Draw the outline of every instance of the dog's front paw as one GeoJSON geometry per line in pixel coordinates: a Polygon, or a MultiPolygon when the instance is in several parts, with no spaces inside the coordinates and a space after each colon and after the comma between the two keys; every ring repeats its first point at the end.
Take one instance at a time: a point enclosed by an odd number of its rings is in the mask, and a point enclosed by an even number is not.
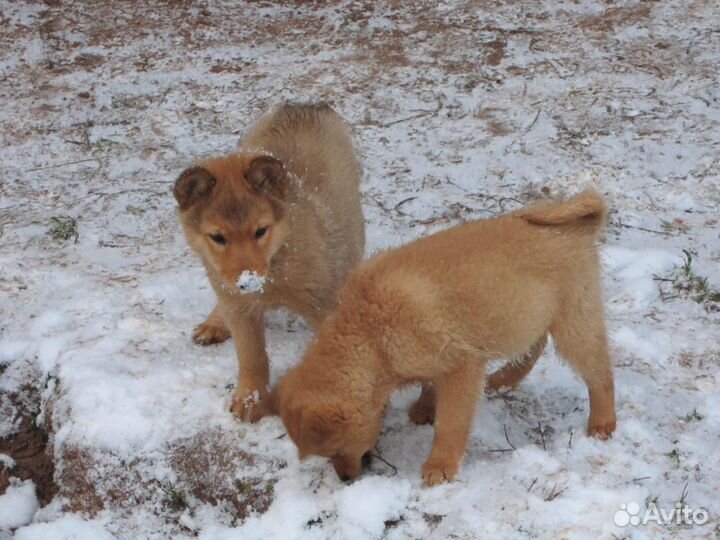
{"type": "Polygon", "coordinates": [[[223,325],[213,324],[206,322],[199,325],[194,329],[192,338],[195,343],[205,346],[211,344],[224,342],[231,337],[229,330],[223,325]]]}
{"type": "Polygon", "coordinates": [[[433,424],[435,417],[435,405],[421,398],[420,398],[409,408],[408,415],[410,421],[417,425],[433,424]]]}
{"type": "Polygon", "coordinates": [[[261,393],[257,390],[243,390],[234,391],[229,411],[240,419],[245,422],[256,422],[266,416],[273,414],[272,408],[269,403],[270,399],[266,392],[261,393]]]}
{"type": "Polygon", "coordinates": [[[423,466],[422,473],[424,483],[428,486],[434,486],[445,482],[454,480],[459,470],[459,463],[453,461],[430,458],[423,466]]]}
{"type": "Polygon", "coordinates": [[[616,426],[616,419],[612,419],[602,422],[592,422],[588,424],[587,432],[588,436],[596,438],[602,440],[606,440],[610,438],[615,430],[616,426]]]}

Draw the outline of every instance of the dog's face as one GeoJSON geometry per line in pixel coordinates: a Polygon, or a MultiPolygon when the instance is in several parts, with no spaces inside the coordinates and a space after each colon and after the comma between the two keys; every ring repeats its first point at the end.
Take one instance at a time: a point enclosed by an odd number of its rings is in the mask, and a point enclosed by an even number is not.
{"type": "Polygon", "coordinates": [[[222,158],[212,159],[184,171],[176,181],[173,192],[178,202],[182,221],[188,241],[193,249],[198,252],[209,266],[216,270],[229,290],[236,290],[239,276],[245,272],[253,272],[262,278],[267,277],[271,260],[286,238],[289,231],[285,217],[285,198],[287,190],[287,181],[285,168],[281,162],[269,156],[232,155],[222,158]]]}
{"type": "Polygon", "coordinates": [[[290,437],[297,446],[300,459],[313,455],[329,458],[339,478],[343,481],[355,479],[360,475],[369,455],[376,443],[381,429],[382,415],[375,418],[369,410],[359,411],[345,403],[330,398],[326,401],[315,391],[292,383],[292,391],[287,381],[282,381],[278,388],[279,396],[279,412],[290,437]]]}

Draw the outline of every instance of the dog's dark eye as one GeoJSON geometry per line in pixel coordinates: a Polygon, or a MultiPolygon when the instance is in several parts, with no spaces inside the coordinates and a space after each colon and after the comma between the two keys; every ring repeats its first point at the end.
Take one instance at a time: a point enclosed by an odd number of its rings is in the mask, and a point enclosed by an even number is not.
{"type": "Polygon", "coordinates": [[[212,240],[216,243],[220,245],[226,245],[227,241],[224,235],[217,233],[219,234],[211,234],[209,235],[212,240]]]}
{"type": "Polygon", "coordinates": [[[255,233],[255,238],[258,239],[262,238],[266,233],[267,231],[267,227],[260,227],[262,228],[258,228],[255,233]]]}

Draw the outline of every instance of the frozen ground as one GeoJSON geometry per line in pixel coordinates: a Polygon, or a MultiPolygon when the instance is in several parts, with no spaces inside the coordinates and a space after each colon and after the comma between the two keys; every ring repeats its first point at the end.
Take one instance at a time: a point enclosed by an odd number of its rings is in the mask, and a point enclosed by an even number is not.
{"type": "MultiPolygon", "coordinates": [[[[716,1],[324,2],[83,2],[0,2],[0,162],[0,448],[15,459],[0,456],[0,538],[84,539],[199,538],[205,539],[446,538],[717,538],[720,534],[720,313],[712,289],[720,287],[720,6],[716,1]],[[197,157],[230,151],[253,118],[284,99],[328,99],[353,126],[365,169],[364,202],[370,253],[465,220],[492,216],[543,196],[562,196],[592,182],[607,195],[613,209],[603,247],[608,318],[617,383],[618,429],[612,441],[599,442],[583,436],[588,406],[583,387],[550,350],[524,384],[505,396],[489,396],[480,409],[459,480],[430,490],[420,485],[420,467],[431,445],[432,428],[410,425],[404,412],[417,390],[407,390],[394,397],[379,448],[396,470],[376,460],[372,472],[350,486],[339,482],[328,463],[318,459],[301,463],[277,418],[246,426],[226,412],[236,367],[231,344],[202,348],[191,343],[190,330],[212,309],[212,293],[177,224],[170,187],[177,174],[197,157]],[[710,515],[706,525],[614,525],[613,515],[631,502],[670,510],[681,501],[710,515]],[[53,462],[40,466],[44,433],[53,462]],[[17,434],[34,441],[24,454],[17,434]]],[[[267,323],[274,379],[298,359],[310,333],[300,319],[277,313],[267,323]]]]}

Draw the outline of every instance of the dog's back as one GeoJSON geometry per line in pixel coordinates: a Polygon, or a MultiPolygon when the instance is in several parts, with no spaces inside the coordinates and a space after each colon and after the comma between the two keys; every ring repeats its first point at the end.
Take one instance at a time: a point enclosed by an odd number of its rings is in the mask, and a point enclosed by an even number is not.
{"type": "Polygon", "coordinates": [[[354,278],[362,287],[366,296],[378,295],[378,303],[388,304],[394,295],[400,304],[409,303],[418,325],[427,326],[429,335],[437,331],[470,348],[482,347],[491,358],[496,347],[506,357],[526,352],[548,329],[556,312],[583,295],[600,299],[599,261],[595,242],[604,222],[607,210],[602,197],[595,192],[587,192],[563,202],[535,205],[501,217],[468,223],[421,239],[397,249],[382,253],[358,269],[354,278]],[[475,322],[479,312],[493,313],[491,322],[484,319],[483,328],[475,322]],[[433,319],[444,321],[442,329],[433,319]]]}
{"type": "Polygon", "coordinates": [[[534,205],[497,218],[469,222],[423,238],[394,250],[381,253],[366,264],[376,273],[392,273],[394,269],[405,271],[415,270],[426,276],[433,276],[438,283],[445,281],[450,285],[460,280],[478,281],[482,278],[520,273],[543,274],[558,266],[571,263],[579,258],[578,266],[585,266],[584,255],[595,256],[594,243],[604,224],[607,211],[603,197],[592,191],[588,191],[565,201],[534,205]]]}
{"type": "Polygon", "coordinates": [[[337,287],[341,284],[348,270],[363,257],[364,245],[364,221],[361,211],[359,184],[361,180],[361,167],[356,156],[347,126],[341,117],[327,104],[300,104],[286,103],[259,121],[241,142],[241,151],[261,151],[270,153],[285,163],[290,173],[300,180],[299,188],[303,197],[312,204],[316,216],[329,233],[326,238],[328,252],[338,261],[333,277],[337,287]]]}

